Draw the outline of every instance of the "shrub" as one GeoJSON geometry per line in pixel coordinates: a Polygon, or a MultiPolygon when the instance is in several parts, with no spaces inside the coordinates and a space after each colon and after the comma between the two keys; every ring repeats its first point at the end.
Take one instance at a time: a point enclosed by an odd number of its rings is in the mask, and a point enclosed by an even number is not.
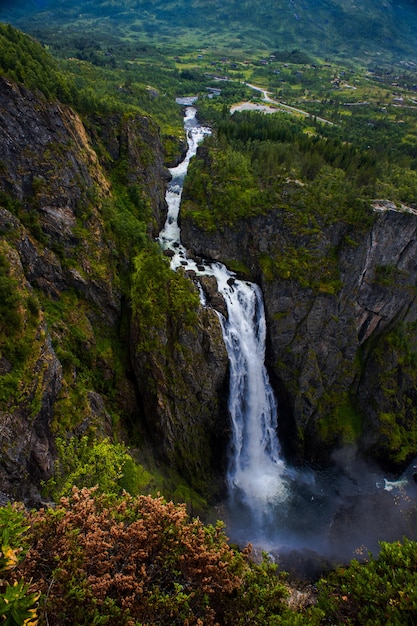
{"type": "Polygon", "coordinates": [[[30,586],[22,580],[20,581],[15,581],[12,585],[6,584],[4,593],[0,593],[0,615],[3,626],[36,626],[38,622],[37,615],[37,609],[36,605],[40,595],[39,593],[30,593],[30,586]]]}
{"type": "Polygon", "coordinates": [[[57,501],[62,497],[71,495],[73,486],[91,488],[97,486],[100,492],[118,495],[124,489],[135,495],[148,488],[152,480],[152,475],[134,461],[122,443],[113,444],[106,438],[102,440],[92,440],[87,435],[79,438],[73,437],[67,441],[60,437],[56,439],[58,458],[55,463],[54,475],[44,486],[45,494],[57,501]]]}
{"type": "Polygon", "coordinates": [[[399,542],[391,543],[381,542],[381,550],[378,558],[369,557],[369,561],[363,564],[354,559],[347,568],[340,568],[319,583],[320,593],[318,605],[326,614],[327,623],[376,626],[388,624],[405,626],[417,624],[417,543],[404,538],[403,544],[399,542]]]}
{"type": "Polygon", "coordinates": [[[44,610],[49,626],[104,624],[121,625],[138,623],[143,624],[274,624],[285,608],[284,599],[287,593],[272,564],[266,560],[259,566],[249,560],[249,549],[241,552],[230,547],[221,524],[205,526],[197,519],[190,520],[184,506],[148,496],[132,497],[126,494],[121,499],[96,494],[95,490],[74,489],[70,498],[64,498],[56,508],[34,512],[29,516],[31,548],[17,573],[31,579],[36,589],[44,594],[44,610]],[[248,608],[252,617],[259,613],[260,621],[245,618],[248,608]]]}
{"type": "MultiPolygon", "coordinates": [[[[37,626],[37,606],[40,594],[32,590],[29,584],[22,579],[20,581],[16,580],[11,584],[5,580],[0,580],[0,615],[1,623],[6,626],[37,626]]],[[[26,533],[29,527],[26,523],[24,511],[17,505],[9,504],[5,507],[0,508],[0,538],[1,542],[0,563],[0,574],[6,576],[15,569],[19,561],[26,552],[28,545],[26,539],[26,533]]]]}

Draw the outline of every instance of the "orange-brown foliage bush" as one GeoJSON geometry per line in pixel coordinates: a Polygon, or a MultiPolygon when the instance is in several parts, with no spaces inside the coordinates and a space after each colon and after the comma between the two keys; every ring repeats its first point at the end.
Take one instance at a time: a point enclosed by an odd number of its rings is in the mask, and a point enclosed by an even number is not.
{"type": "Polygon", "coordinates": [[[263,603],[261,614],[278,615],[282,612],[285,589],[271,567],[256,565],[249,560],[249,549],[243,552],[230,548],[221,526],[205,526],[198,520],[190,520],[183,505],[176,505],[161,498],[124,495],[122,499],[96,494],[95,489],[74,489],[71,498],[63,498],[56,508],[30,513],[29,551],[16,572],[16,576],[32,579],[34,588],[42,592],[44,599],[43,620],[50,626],[109,624],[113,626],[138,624],[185,625],[246,624],[248,608],[252,615],[258,601],[263,603]]]}

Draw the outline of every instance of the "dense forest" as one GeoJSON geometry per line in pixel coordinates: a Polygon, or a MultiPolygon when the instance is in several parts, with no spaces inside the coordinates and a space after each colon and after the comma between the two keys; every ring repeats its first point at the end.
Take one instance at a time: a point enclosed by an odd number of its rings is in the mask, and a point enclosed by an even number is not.
{"type": "MultiPolygon", "coordinates": [[[[360,123],[330,126],[314,120],[294,120],[289,116],[264,115],[255,111],[243,111],[217,121],[216,133],[206,141],[204,147],[192,164],[187,178],[182,215],[209,231],[224,227],[234,228],[243,217],[259,215],[277,209],[284,214],[285,222],[295,238],[302,236],[308,244],[283,253],[275,259],[265,260],[265,270],[271,277],[275,272],[284,277],[291,268],[291,276],[312,286],[325,288],[321,277],[326,276],[330,291],[338,287],[332,258],[323,259],[320,251],[315,252],[316,233],[325,226],[344,223],[352,227],[351,235],[369,225],[374,216],[370,208],[374,199],[388,197],[397,204],[415,205],[416,162],[409,145],[403,139],[412,127],[411,119],[408,128],[403,127],[392,137],[392,125],[374,124],[371,136],[360,132],[360,123]]],[[[210,104],[201,107],[203,114],[210,115],[210,104]]]]}
{"type": "MultiPolygon", "coordinates": [[[[361,74],[358,68],[343,77],[356,84],[356,93],[332,84],[345,70],[322,63],[312,68],[310,55],[286,49],[264,32],[274,58],[263,65],[263,48],[249,67],[216,53],[198,60],[194,46],[164,55],[154,38],[166,36],[158,23],[173,24],[180,10],[176,3],[126,2],[83,3],[83,17],[97,17],[97,7],[115,17],[119,28],[129,28],[128,38],[94,38],[67,29],[57,38],[52,22],[80,14],[80,6],[56,2],[32,2],[33,30],[41,32],[37,9],[54,10],[48,26],[42,30],[43,45],[9,25],[0,25],[0,77],[36,95],[37,108],[63,104],[78,112],[96,156],[90,162],[90,177],[77,170],[74,231],[69,242],[48,232],[40,208],[52,192],[59,161],[73,162],[76,138],[63,145],[49,145],[41,155],[30,155],[33,168],[47,165],[31,176],[29,190],[16,197],[6,163],[0,154],[1,191],[0,292],[0,396],[2,420],[18,409],[35,422],[44,404],[38,388],[24,387],[38,363],[32,356],[47,332],[62,372],[62,384],[53,414],[54,463],[48,475],[35,475],[36,496],[27,496],[24,504],[5,502],[0,509],[0,614],[3,624],[259,624],[414,624],[416,617],[417,544],[406,538],[394,543],[382,542],[378,556],[361,549],[351,564],[323,563],[311,586],[292,579],[268,554],[230,544],[222,522],[213,522],[212,467],[203,466],[187,474],[174,454],[156,453],[136,387],[128,344],[132,337],[128,322],[135,317],[135,351],[144,354],[188,354],[179,344],[199,326],[199,298],[193,283],[180,273],[174,274],[155,240],[160,223],[156,210],[154,168],[162,188],[169,177],[165,168],[177,162],[184,148],[181,110],[174,97],[199,94],[198,114],[213,130],[190,166],[184,194],[183,217],[208,233],[236,229],[240,221],[279,212],[294,246],[259,257],[262,279],[292,281],[301,287],[331,297],[342,288],[336,250],[324,256],[318,234],[333,226],[346,228],[342,246],[354,249],[376,218],[371,203],[386,198],[396,207],[416,208],[416,113],[412,100],[413,70],[406,69],[392,95],[392,73],[361,74]],[[63,269],[56,291],[33,279],[29,290],[13,251],[24,239],[63,269]],[[245,83],[255,79],[276,96],[303,107],[303,115],[230,112],[230,105],[247,99],[255,106],[262,101],[245,83]],[[120,313],[104,318],[99,299],[91,303],[85,284],[88,273],[96,285],[112,284],[114,299],[120,298],[120,313]],[[228,79],[213,98],[207,93],[220,85],[211,68],[226,72],[228,79]],[[147,15],[147,21],[126,20],[132,9],[147,15]],[[91,419],[91,397],[100,407],[91,419]],[[399,107],[397,90],[408,104],[399,107]],[[163,335],[168,327],[174,341],[163,335]]],[[[387,438],[394,443],[399,467],[416,455],[415,428],[396,429],[387,419],[387,438]]],[[[253,13],[252,3],[213,4],[213,17],[204,15],[215,32],[215,9],[222,12],[226,26],[253,13]]],[[[415,367],[415,346],[404,324],[402,333],[394,326],[390,336],[410,372],[415,367]]],[[[385,288],[403,280],[396,267],[381,264],[376,280],[385,288]]],[[[358,24],[382,37],[390,35],[362,7],[358,24]]],[[[348,11],[334,2],[330,20],[349,33],[348,11]]],[[[386,10],[408,23],[411,3],[387,4],[386,10]]],[[[183,25],[199,24],[201,3],[195,2],[188,8],[183,25]]],[[[306,24],[311,3],[292,3],[299,20],[306,24]]],[[[258,278],[253,269],[236,262],[236,270],[245,277],[258,278]]],[[[269,21],[274,8],[263,8],[256,19],[269,21]]],[[[413,526],[416,508],[412,501],[405,512],[413,526]]],[[[28,19],[28,5],[21,1],[19,20],[28,19]]],[[[253,31],[246,30],[237,37],[252,44],[253,31]]],[[[316,3],[318,31],[324,3],[316,3]]],[[[393,58],[404,51],[400,45],[390,48],[393,58]]],[[[410,396],[403,416],[413,415],[410,396]]],[[[149,359],[147,370],[158,370],[158,363],[149,359]]],[[[288,45],[299,43],[289,33],[288,45]]],[[[382,361],[380,345],[374,355],[382,361]]]]}

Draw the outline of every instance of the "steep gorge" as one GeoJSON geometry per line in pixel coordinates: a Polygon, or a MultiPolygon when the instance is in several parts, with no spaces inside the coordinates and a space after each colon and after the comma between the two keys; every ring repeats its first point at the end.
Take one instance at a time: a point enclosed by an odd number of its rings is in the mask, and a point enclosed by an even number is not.
{"type": "Polygon", "coordinates": [[[355,229],[341,222],[325,225],[314,236],[314,247],[323,268],[329,258],[334,260],[338,278],[330,290],[328,284],[313,286],[293,277],[289,269],[286,273],[274,271],[273,259],[284,252],[304,248],[307,239],[300,233],[298,238],[288,226],[285,210],[274,210],[260,216],[244,218],[232,227],[224,226],[215,231],[202,229],[193,218],[192,211],[186,212],[182,222],[182,240],[193,255],[236,264],[261,285],[264,296],[268,330],[268,365],[281,404],[280,427],[284,442],[294,458],[328,464],[334,451],[343,446],[358,446],[362,454],[391,470],[403,468],[416,452],[416,419],[415,376],[413,362],[416,346],[416,238],[417,216],[414,210],[385,201],[379,203],[368,228],[355,229]]]}
{"type": "MultiPolygon", "coordinates": [[[[165,188],[168,177],[158,128],[150,117],[133,114],[96,115],[82,118],[70,108],[47,99],[3,77],[0,81],[0,142],[2,146],[0,185],[1,265],[0,424],[0,490],[13,498],[39,500],[39,483],[51,476],[56,456],[55,437],[87,434],[121,440],[138,447],[151,443],[157,459],[181,473],[202,492],[222,478],[220,408],[223,382],[226,377],[227,361],[216,314],[198,306],[193,314],[196,323],[192,328],[168,310],[161,311],[165,322],[154,330],[159,341],[167,350],[148,353],[143,347],[140,324],[143,294],[137,288],[134,308],[139,317],[132,316],[131,295],[134,257],[139,253],[151,265],[168,267],[150,240],[158,231],[165,216],[165,188]]],[[[152,335],[152,319],[144,333],[152,335]]]]}
{"type": "MultiPolygon", "coordinates": [[[[15,498],[38,498],[39,481],[51,477],[55,455],[55,436],[88,433],[122,439],[135,446],[150,444],[157,459],[183,475],[192,487],[212,499],[222,493],[229,423],[226,396],[228,377],[227,357],[216,312],[200,305],[195,285],[189,278],[169,271],[169,264],[152,242],[165,218],[165,188],[169,177],[157,126],[150,117],[136,114],[97,114],[81,118],[73,110],[3,78],[0,82],[0,139],[2,147],[0,201],[2,296],[0,375],[1,379],[0,433],[1,439],[0,489],[15,498]]],[[[416,452],[417,438],[415,381],[416,323],[416,216],[413,210],[397,207],[385,201],[376,206],[368,225],[355,228],[344,222],[325,223],[313,232],[316,263],[325,272],[331,258],[332,279],[310,284],[291,275],[291,269],[276,271],[273,259],[309,245],[312,237],[290,229],[285,209],[275,209],[214,230],[203,230],[188,213],[182,220],[182,239],[194,256],[235,263],[263,288],[268,331],[267,363],[280,405],[280,434],[289,454],[299,462],[328,463],[338,447],[357,445],[361,453],[392,470],[401,470],[416,452]]],[[[219,306],[213,285],[206,284],[212,306],[219,306]]],[[[286,192],[289,198],[297,181],[289,181],[286,192]]]]}

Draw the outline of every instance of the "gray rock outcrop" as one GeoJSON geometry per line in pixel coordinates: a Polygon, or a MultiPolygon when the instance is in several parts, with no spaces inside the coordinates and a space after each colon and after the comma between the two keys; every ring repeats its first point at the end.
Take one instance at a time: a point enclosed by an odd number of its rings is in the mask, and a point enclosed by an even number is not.
{"type": "Polygon", "coordinates": [[[416,346],[417,216],[412,209],[397,209],[392,203],[382,202],[374,208],[375,218],[368,230],[354,233],[348,226],[339,223],[323,227],[313,243],[325,266],[326,259],[336,257],[337,279],[333,284],[324,282],[314,287],[292,277],[290,272],[270,275],[261,260],[276,257],[277,251],[306,245],[302,237],[289,232],[280,210],[244,220],[232,229],[223,228],[213,232],[201,231],[191,218],[181,220],[183,242],[194,255],[226,262],[231,259],[247,269],[246,274],[261,285],[264,295],[268,332],[268,365],[280,402],[281,412],[280,427],[291,452],[303,460],[328,462],[337,447],[354,443],[367,455],[390,467],[400,466],[417,453],[417,437],[414,433],[417,425],[416,380],[410,363],[416,346]]]}
{"type": "Polygon", "coordinates": [[[12,497],[39,501],[38,484],[52,475],[56,455],[55,437],[87,433],[118,438],[129,442],[128,427],[142,434],[145,429],[150,443],[157,446],[157,458],[183,474],[201,492],[211,481],[220,480],[224,435],[223,387],[227,378],[227,362],[219,323],[213,311],[199,310],[196,329],[183,328],[164,311],[167,321],[164,340],[172,349],[165,360],[157,353],[137,353],[137,326],[129,306],[129,283],[136,246],[125,245],[125,239],[117,240],[117,228],[126,228],[120,221],[114,226],[114,193],[108,173],[119,166],[118,175],[137,210],[138,227],[133,231],[154,237],[165,218],[165,189],[168,176],[157,126],[150,117],[135,115],[94,115],[84,123],[71,108],[48,100],[6,79],[0,77],[0,143],[2,147],[0,178],[0,269],[2,273],[1,294],[10,299],[12,310],[0,309],[0,490],[12,497]]]}

